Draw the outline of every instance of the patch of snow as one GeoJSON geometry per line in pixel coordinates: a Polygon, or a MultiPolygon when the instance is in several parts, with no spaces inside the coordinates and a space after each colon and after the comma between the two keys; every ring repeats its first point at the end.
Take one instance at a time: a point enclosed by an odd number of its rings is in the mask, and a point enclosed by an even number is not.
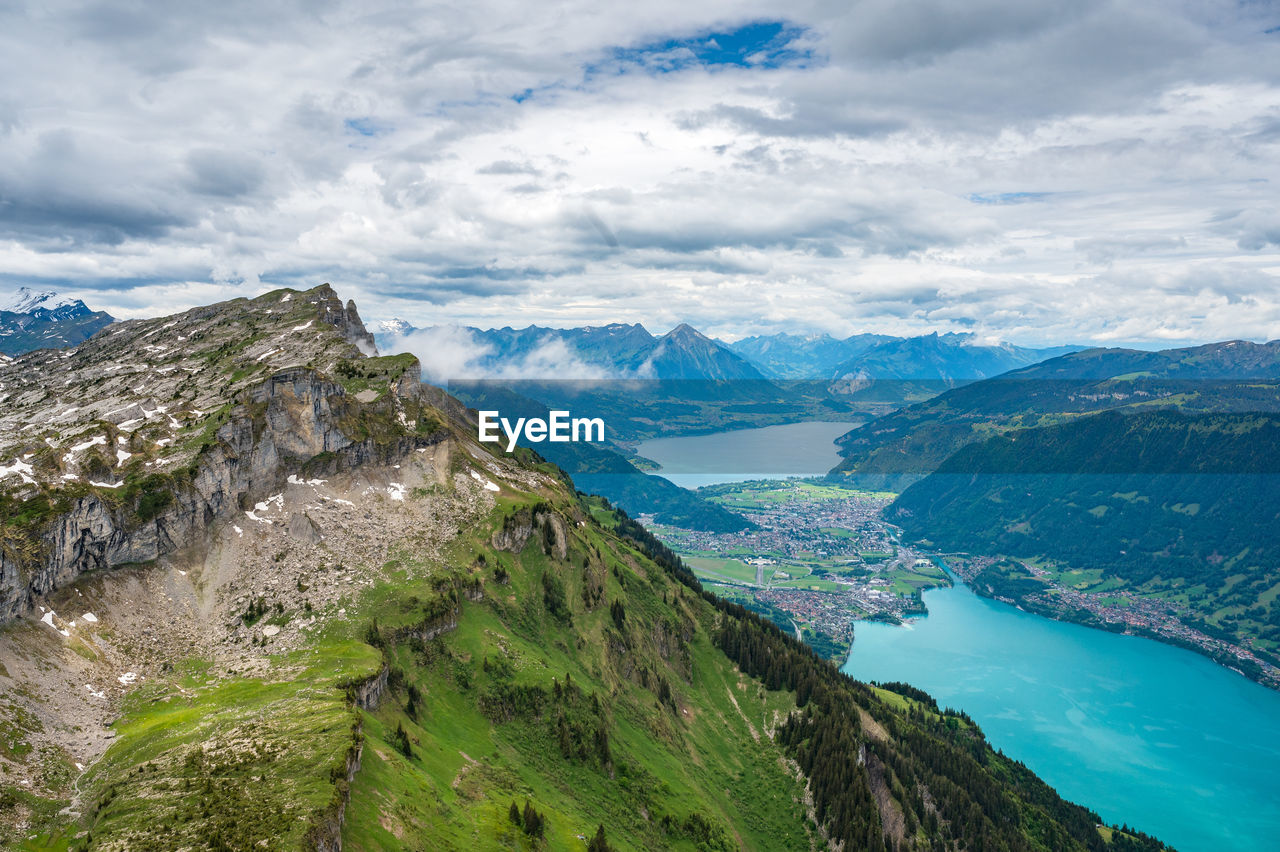
{"type": "Polygon", "coordinates": [[[406,491],[406,487],[401,483],[391,482],[388,487],[387,491],[392,500],[401,501],[405,500],[406,491]]]}
{"type": "Polygon", "coordinates": [[[19,459],[15,458],[13,464],[9,466],[0,465],[0,479],[14,473],[18,474],[24,483],[29,484],[35,483],[35,479],[29,475],[33,472],[32,466],[28,463],[19,459]]]}
{"type": "Polygon", "coordinates": [[[85,689],[95,698],[105,698],[105,691],[101,691],[95,690],[91,684],[85,684],[85,689]]]}
{"type": "Polygon", "coordinates": [[[41,618],[41,622],[46,624],[51,627],[54,627],[54,623],[53,620],[55,616],[54,611],[50,610],[45,613],[45,615],[41,618]]]}
{"type": "Polygon", "coordinates": [[[286,293],[279,302],[283,304],[291,301],[292,297],[292,293],[286,293]]]}
{"type": "Polygon", "coordinates": [[[296,331],[300,331],[305,330],[311,327],[314,321],[310,319],[309,321],[299,326],[295,326],[292,330],[296,332],[296,331]]]}
{"type": "Polygon", "coordinates": [[[90,480],[89,484],[93,486],[113,489],[117,489],[123,486],[124,482],[113,483],[109,483],[90,480]]]}
{"type": "Polygon", "coordinates": [[[243,530],[237,525],[233,525],[233,529],[237,534],[239,536],[243,536],[243,530]]]}
{"type": "Polygon", "coordinates": [[[253,511],[246,511],[246,515],[252,520],[262,523],[274,523],[270,520],[265,518],[259,517],[258,513],[269,511],[273,503],[279,508],[283,509],[283,495],[279,494],[270,497],[256,504],[253,511]]]}
{"type": "MultiPolygon", "coordinates": [[[[108,442],[105,436],[99,435],[85,442],[78,444],[72,446],[67,455],[64,456],[64,461],[70,461],[73,456],[94,446],[104,445],[108,442]]],[[[70,409],[66,414],[77,409],[70,409]]]]}
{"type": "Polygon", "coordinates": [[[482,476],[474,470],[469,473],[474,480],[483,485],[484,490],[493,492],[497,492],[501,489],[495,483],[482,476]]]}
{"type": "Polygon", "coordinates": [[[131,672],[126,672],[117,678],[118,682],[126,686],[134,683],[137,679],[136,673],[129,671],[131,672]]]}
{"type": "Polygon", "coordinates": [[[99,620],[94,613],[90,612],[86,612],[80,617],[85,621],[91,623],[95,623],[99,620]]]}
{"type": "Polygon", "coordinates": [[[117,449],[117,467],[122,466],[126,460],[132,456],[133,454],[121,449],[117,449]]]}

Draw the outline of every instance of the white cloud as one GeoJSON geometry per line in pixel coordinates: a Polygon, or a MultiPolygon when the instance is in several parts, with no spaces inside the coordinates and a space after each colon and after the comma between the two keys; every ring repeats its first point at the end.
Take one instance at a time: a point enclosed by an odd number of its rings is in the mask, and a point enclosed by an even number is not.
{"type": "Polygon", "coordinates": [[[416,355],[421,363],[424,380],[445,387],[452,381],[485,379],[530,380],[599,380],[620,377],[599,366],[587,364],[575,355],[562,340],[550,339],[540,343],[528,352],[509,359],[496,358],[494,348],[478,340],[470,330],[456,326],[439,326],[413,330],[409,333],[390,336],[388,355],[408,352],[416,355]]]}
{"type": "MultiPolygon", "coordinates": [[[[608,9],[581,2],[534,8],[513,2],[416,7],[339,3],[185,8],[79,4],[0,12],[0,285],[52,285],[127,318],[281,286],[332,282],[369,317],[481,325],[640,322],[658,330],[685,321],[726,337],[767,330],[883,331],[964,330],[1024,343],[1280,337],[1277,219],[1272,181],[1280,171],[1280,35],[1280,15],[1264,4],[1091,0],[1076,5],[1028,0],[697,3],[660,2],[608,9]],[[792,62],[761,51],[741,64],[703,64],[698,51],[733,44],[722,35],[752,21],[786,21],[792,62]]],[[[564,367],[563,353],[545,352],[545,365],[564,367]]]]}

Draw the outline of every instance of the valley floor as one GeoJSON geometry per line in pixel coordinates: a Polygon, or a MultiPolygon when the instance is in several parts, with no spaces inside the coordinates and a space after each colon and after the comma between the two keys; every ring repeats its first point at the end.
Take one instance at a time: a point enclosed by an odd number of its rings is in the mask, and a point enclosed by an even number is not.
{"type": "Polygon", "coordinates": [[[701,580],[723,597],[743,604],[778,623],[783,629],[798,629],[800,636],[826,658],[841,661],[848,655],[855,621],[865,619],[895,622],[925,612],[922,591],[950,584],[947,574],[930,560],[900,542],[896,529],[882,521],[879,513],[894,495],[850,489],[815,480],[789,479],[752,481],[704,487],[697,493],[749,519],[757,528],[737,533],[709,533],[654,523],[652,518],[642,517],[647,527],[683,557],[701,580]]]}

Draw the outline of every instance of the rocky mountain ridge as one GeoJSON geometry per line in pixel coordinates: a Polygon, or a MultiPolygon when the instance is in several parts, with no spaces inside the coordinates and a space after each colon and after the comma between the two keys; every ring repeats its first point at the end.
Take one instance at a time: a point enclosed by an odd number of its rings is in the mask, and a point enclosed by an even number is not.
{"type": "Polygon", "coordinates": [[[69,351],[39,350],[0,366],[0,510],[7,518],[0,554],[0,624],[28,611],[36,599],[90,571],[118,564],[149,562],[198,538],[208,526],[246,508],[283,483],[305,461],[324,453],[332,470],[403,454],[426,442],[437,422],[420,419],[422,390],[412,359],[365,359],[359,369],[359,389],[340,383],[373,344],[351,302],[344,306],[327,285],[304,293],[280,292],[189,311],[173,317],[119,323],[99,337],[69,351]],[[396,425],[404,435],[369,425],[380,418],[396,425]]]}

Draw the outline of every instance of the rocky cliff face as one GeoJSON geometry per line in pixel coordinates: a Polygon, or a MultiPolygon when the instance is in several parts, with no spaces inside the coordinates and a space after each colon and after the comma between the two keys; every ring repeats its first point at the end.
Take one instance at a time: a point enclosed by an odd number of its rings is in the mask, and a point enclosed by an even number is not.
{"type": "Polygon", "coordinates": [[[345,307],[327,285],[305,293],[280,293],[198,309],[169,319],[122,323],[101,338],[68,353],[38,352],[0,367],[0,400],[8,408],[0,418],[0,446],[7,450],[0,465],[0,625],[31,609],[34,601],[87,572],[128,563],[145,563],[204,540],[210,527],[247,511],[298,473],[334,474],[372,462],[389,464],[445,437],[423,396],[416,362],[409,358],[365,358],[373,343],[350,302],[345,307]]]}

